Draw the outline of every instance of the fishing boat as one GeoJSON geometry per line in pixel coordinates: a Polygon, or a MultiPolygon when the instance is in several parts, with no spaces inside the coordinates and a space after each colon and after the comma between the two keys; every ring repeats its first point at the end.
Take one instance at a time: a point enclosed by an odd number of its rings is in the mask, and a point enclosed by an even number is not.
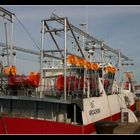
{"type": "MultiPolygon", "coordinates": [[[[121,72],[118,68],[110,64],[104,64],[103,57],[101,62],[91,60],[92,53],[89,50],[90,47],[82,48],[77,38],[77,34],[82,34],[88,41],[96,43],[100,46],[103,55],[103,50],[108,50],[120,57],[129,60],[126,56],[119,52],[111,48],[102,42],[94,38],[85,32],[70,23],[67,17],[59,17],[54,14],[50,18],[41,21],[42,26],[41,29],[41,49],[39,54],[40,56],[40,72],[37,73],[33,72],[28,76],[18,75],[15,66],[4,67],[1,63],[1,75],[4,88],[1,88],[0,101],[0,133],[3,134],[91,134],[96,133],[95,122],[104,120],[119,121],[126,121],[123,114],[127,114],[127,121],[132,122],[136,122],[137,120],[133,112],[135,104],[134,99],[134,95],[132,89],[132,83],[130,79],[126,90],[123,88],[117,78],[117,74],[121,72]],[[44,43],[44,36],[47,32],[50,35],[57,49],[53,50],[46,50],[44,43]],[[73,41],[75,42],[78,49],[74,53],[70,53],[67,41],[68,32],[70,32],[73,37],[73,41]],[[62,31],[64,35],[64,45],[62,49],[53,35],[61,33],[62,31]],[[50,28],[48,22],[55,21],[62,25],[62,28],[50,28]],[[49,64],[44,63],[45,58],[50,59],[49,64]]],[[[8,12],[2,8],[0,10],[9,15],[13,14],[8,12]]]]}

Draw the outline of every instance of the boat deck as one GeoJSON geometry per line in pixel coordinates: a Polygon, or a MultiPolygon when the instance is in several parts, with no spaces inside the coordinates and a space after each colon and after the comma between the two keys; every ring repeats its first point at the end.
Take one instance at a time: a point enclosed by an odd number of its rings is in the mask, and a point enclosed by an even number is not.
{"type": "Polygon", "coordinates": [[[71,104],[71,101],[70,100],[66,100],[57,98],[48,98],[50,97],[46,98],[35,97],[23,96],[18,96],[4,95],[0,95],[0,99],[4,99],[7,100],[5,99],[10,100],[19,100],[34,101],[47,102],[56,103],[67,104],[71,104]]]}

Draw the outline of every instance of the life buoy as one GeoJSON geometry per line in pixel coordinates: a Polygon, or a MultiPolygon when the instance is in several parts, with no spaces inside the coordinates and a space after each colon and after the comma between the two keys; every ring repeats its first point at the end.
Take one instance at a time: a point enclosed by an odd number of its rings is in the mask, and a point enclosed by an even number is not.
{"type": "Polygon", "coordinates": [[[4,75],[10,76],[10,66],[6,66],[8,67],[4,67],[2,71],[4,75]]]}
{"type": "Polygon", "coordinates": [[[105,69],[106,72],[115,73],[116,72],[116,68],[115,67],[107,66],[105,69]]]}
{"type": "Polygon", "coordinates": [[[99,69],[99,65],[97,64],[92,64],[92,70],[98,70],[99,69]]]}
{"type": "Polygon", "coordinates": [[[16,75],[16,67],[14,66],[12,66],[10,70],[11,71],[11,75],[16,75]]]}
{"type": "Polygon", "coordinates": [[[85,64],[85,60],[83,58],[79,58],[78,61],[78,65],[80,66],[84,66],[85,64]]]}
{"type": "Polygon", "coordinates": [[[131,74],[128,72],[126,72],[125,75],[127,78],[131,78],[131,74]]]}
{"type": "Polygon", "coordinates": [[[85,65],[86,68],[88,69],[92,69],[92,64],[90,62],[86,62],[85,65]]]}
{"type": "Polygon", "coordinates": [[[112,73],[114,73],[116,72],[116,68],[114,67],[112,67],[112,71],[111,69],[112,73]]]}
{"type": "Polygon", "coordinates": [[[73,64],[76,65],[77,63],[77,57],[72,55],[71,55],[69,56],[68,57],[68,62],[69,64],[73,64]]]}
{"type": "Polygon", "coordinates": [[[112,68],[111,66],[107,66],[106,69],[107,72],[111,72],[112,68]]]}
{"type": "Polygon", "coordinates": [[[96,70],[100,69],[99,68],[99,65],[98,64],[94,64],[96,65],[96,70]]]}

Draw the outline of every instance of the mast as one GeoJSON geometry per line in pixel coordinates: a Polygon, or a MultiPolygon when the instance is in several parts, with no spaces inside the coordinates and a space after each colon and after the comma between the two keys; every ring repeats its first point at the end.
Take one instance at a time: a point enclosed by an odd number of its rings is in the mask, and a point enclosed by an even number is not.
{"type": "Polygon", "coordinates": [[[66,78],[67,70],[66,72],[67,62],[67,53],[66,55],[67,51],[66,53],[67,49],[67,40],[66,42],[67,36],[66,37],[67,33],[66,35],[67,27],[67,20],[68,19],[64,18],[64,100],[66,100],[66,78]]]}
{"type": "Polygon", "coordinates": [[[119,94],[121,91],[121,87],[122,89],[121,85],[122,87],[121,80],[121,68],[122,70],[121,65],[121,53],[119,49],[118,53],[119,51],[118,58],[118,65],[119,71],[118,75],[119,87],[119,94]]]}
{"type": "Polygon", "coordinates": [[[102,83],[104,83],[104,62],[103,64],[104,60],[104,52],[103,43],[102,41],[101,50],[101,64],[102,68],[101,66],[102,70],[102,83]]]}
{"type": "Polygon", "coordinates": [[[14,22],[13,24],[14,17],[15,16],[11,15],[11,34],[10,47],[10,66],[14,65],[13,64],[13,53],[12,55],[13,51],[13,34],[14,22]]]}
{"type": "Polygon", "coordinates": [[[42,92],[43,86],[43,63],[44,53],[43,55],[44,47],[44,21],[42,21],[41,34],[41,44],[40,57],[40,98],[44,97],[43,96],[43,90],[42,92]]]}
{"type": "Polygon", "coordinates": [[[6,41],[5,39],[6,43],[7,55],[7,64],[9,67],[10,62],[9,64],[9,54],[8,41],[8,35],[7,37],[8,33],[7,28],[7,23],[6,18],[4,23],[5,27],[5,35],[6,39],[5,37],[6,41]]]}
{"type": "Polygon", "coordinates": [[[7,62],[8,66],[12,66],[13,62],[12,56],[13,46],[13,22],[15,14],[12,13],[5,9],[1,7],[0,8],[0,16],[3,17],[3,18],[11,23],[11,31],[10,46],[10,52],[9,52],[8,48],[9,49],[8,45],[7,32],[7,23],[5,20],[5,27],[6,39],[7,53],[7,62]],[[9,53],[10,53],[10,57],[9,58],[9,53]]]}

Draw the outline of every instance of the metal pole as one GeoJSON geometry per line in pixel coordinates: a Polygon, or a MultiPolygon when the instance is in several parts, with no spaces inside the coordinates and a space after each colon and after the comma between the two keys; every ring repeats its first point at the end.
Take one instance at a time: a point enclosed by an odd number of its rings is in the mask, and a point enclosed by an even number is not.
{"type": "Polygon", "coordinates": [[[14,65],[13,64],[13,60],[12,62],[13,58],[12,55],[13,47],[12,49],[13,41],[13,26],[14,28],[13,23],[13,15],[10,16],[12,16],[11,21],[12,26],[11,27],[11,38],[10,51],[10,66],[14,65]]]}
{"type": "Polygon", "coordinates": [[[6,41],[7,53],[7,64],[9,67],[9,52],[8,48],[9,50],[8,43],[7,30],[7,22],[5,21],[4,25],[5,23],[5,31],[6,41]]]}
{"type": "Polygon", "coordinates": [[[76,124],[76,104],[74,104],[74,124],[76,124]]]}
{"type": "Polygon", "coordinates": [[[103,43],[102,41],[101,50],[101,56],[102,68],[102,83],[104,83],[104,62],[103,64],[104,60],[104,52],[103,43]]]}
{"type": "MultiPolygon", "coordinates": [[[[84,81],[83,94],[86,95],[87,94],[86,91],[86,84],[85,86],[86,82],[85,84],[87,71],[88,70],[84,69],[84,81]]],[[[83,49],[85,50],[85,47],[84,49],[85,45],[84,42],[85,44],[85,37],[82,33],[82,39],[83,43],[82,41],[83,45],[83,49]]],[[[80,25],[83,31],[84,31],[84,26],[86,26],[86,24],[85,23],[81,23],[80,25]]],[[[85,59],[88,59],[86,57],[85,55],[85,59]]],[[[84,53],[85,53],[85,52],[84,51],[84,53]]]]}
{"type": "Polygon", "coordinates": [[[16,54],[16,49],[14,53],[15,53],[14,55],[13,53],[14,59],[14,65],[16,66],[17,63],[16,54]]]}
{"type": "Polygon", "coordinates": [[[118,76],[119,88],[119,94],[121,91],[121,79],[120,81],[121,77],[121,54],[120,49],[118,53],[118,58],[119,70],[118,76]]]}
{"type": "Polygon", "coordinates": [[[16,55],[14,55],[14,64],[16,67],[16,62],[17,58],[16,60],[16,55]]]}
{"type": "Polygon", "coordinates": [[[44,97],[43,96],[43,90],[42,92],[43,86],[43,61],[44,53],[43,55],[44,45],[44,21],[42,21],[41,35],[41,44],[40,57],[40,98],[44,97]]]}
{"type": "Polygon", "coordinates": [[[67,24],[67,21],[65,17],[64,20],[64,100],[66,100],[66,72],[67,62],[66,58],[67,56],[66,51],[67,47],[66,44],[67,46],[66,42],[67,44],[66,39],[67,39],[66,36],[67,26],[66,28],[67,24]]]}
{"type": "Polygon", "coordinates": [[[87,70],[88,74],[87,72],[88,77],[87,84],[88,88],[87,86],[88,89],[87,90],[87,98],[91,97],[90,96],[90,87],[89,74],[89,69],[87,70]]]}
{"type": "MultiPolygon", "coordinates": [[[[85,49],[85,37],[83,33],[82,39],[83,43],[82,41],[83,45],[83,49],[85,49]]],[[[80,25],[83,31],[84,31],[84,26],[86,26],[86,24],[85,23],[81,23],[80,25]]],[[[86,59],[87,59],[87,58],[86,57],[86,59]]]]}
{"type": "Polygon", "coordinates": [[[1,60],[0,63],[0,70],[1,82],[1,88],[0,86],[1,90],[2,92],[3,86],[3,78],[2,71],[3,65],[1,60]]]}

